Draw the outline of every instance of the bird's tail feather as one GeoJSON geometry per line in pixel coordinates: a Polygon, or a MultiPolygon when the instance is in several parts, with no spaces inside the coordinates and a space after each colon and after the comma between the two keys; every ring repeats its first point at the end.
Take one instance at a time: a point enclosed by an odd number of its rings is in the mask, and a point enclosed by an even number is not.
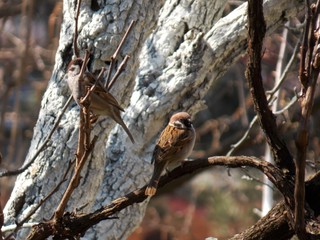
{"type": "Polygon", "coordinates": [[[161,175],[162,172],[166,165],[166,163],[162,162],[155,162],[155,165],[154,172],[150,181],[145,191],[145,195],[147,196],[151,196],[155,195],[161,175]]]}

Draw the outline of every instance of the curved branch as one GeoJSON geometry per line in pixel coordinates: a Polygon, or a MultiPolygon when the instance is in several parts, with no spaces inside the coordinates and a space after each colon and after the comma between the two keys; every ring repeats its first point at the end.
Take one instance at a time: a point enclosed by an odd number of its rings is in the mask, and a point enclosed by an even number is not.
{"type": "MultiPolygon", "coordinates": [[[[80,214],[66,213],[58,222],[53,220],[34,226],[28,238],[29,240],[34,239],[42,239],[54,234],[61,238],[66,238],[74,236],[83,235],[89,228],[103,220],[110,219],[114,214],[135,203],[139,203],[148,198],[144,194],[146,186],[114,200],[108,205],[101,208],[92,213],[86,214],[80,214]]],[[[293,199],[293,183],[288,181],[280,169],[269,163],[255,157],[241,156],[230,157],[219,156],[215,157],[205,158],[186,162],[161,178],[158,186],[160,188],[174,180],[179,178],[185,175],[193,173],[198,170],[207,168],[211,166],[225,166],[230,168],[247,167],[252,167],[257,169],[264,173],[277,188],[282,192],[284,196],[293,199]]]]}
{"type": "Polygon", "coordinates": [[[275,118],[272,112],[269,108],[267,99],[262,81],[261,70],[261,56],[263,41],[266,31],[266,27],[264,19],[262,1],[253,0],[248,2],[248,54],[249,58],[246,72],[246,76],[250,89],[258,119],[273,153],[275,162],[284,172],[288,172],[290,176],[294,176],[295,170],[293,159],[284,141],[281,140],[278,133],[275,118]]]}

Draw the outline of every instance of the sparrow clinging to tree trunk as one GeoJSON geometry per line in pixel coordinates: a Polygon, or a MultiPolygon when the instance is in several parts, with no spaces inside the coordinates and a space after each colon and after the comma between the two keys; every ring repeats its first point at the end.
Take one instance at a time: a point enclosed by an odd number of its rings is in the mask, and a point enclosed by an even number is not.
{"type": "MultiPolygon", "coordinates": [[[[102,83],[98,81],[96,87],[90,95],[90,110],[92,114],[98,117],[100,115],[105,116],[109,116],[123,128],[129,137],[134,144],[134,140],[129,130],[121,118],[120,111],[124,111],[115,98],[103,87],[102,83]]],[[[69,87],[71,91],[72,96],[79,106],[81,105],[80,101],[86,94],[89,88],[91,88],[96,83],[96,79],[90,71],[85,71],[81,75],[81,69],[83,62],[83,60],[79,58],[71,61],[68,67],[67,76],[67,82],[69,87]]]]}

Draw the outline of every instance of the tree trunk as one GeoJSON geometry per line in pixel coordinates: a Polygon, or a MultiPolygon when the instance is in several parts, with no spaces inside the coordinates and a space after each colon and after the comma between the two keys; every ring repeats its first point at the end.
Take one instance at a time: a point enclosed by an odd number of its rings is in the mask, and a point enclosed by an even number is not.
{"type": "MultiPolygon", "coordinates": [[[[150,178],[153,167],[150,163],[151,156],[158,133],[173,112],[183,110],[195,114],[204,107],[203,98],[208,90],[245,51],[247,34],[246,25],[247,3],[243,4],[226,17],[221,18],[225,1],[188,0],[182,1],[167,1],[163,6],[163,1],[134,1],[124,0],[119,3],[99,3],[100,7],[92,5],[90,1],[83,1],[79,21],[79,36],[78,43],[83,56],[85,48],[91,48],[93,52],[91,71],[97,70],[106,65],[131,21],[137,21],[126,42],[118,60],[122,60],[126,54],[131,56],[124,73],[113,88],[112,93],[123,106],[127,106],[123,118],[135,139],[136,143],[132,144],[123,130],[108,118],[100,118],[94,128],[94,133],[100,137],[82,175],[81,183],[74,193],[68,207],[69,212],[80,208],[84,212],[89,212],[109,203],[114,199],[146,184],[150,178]]],[[[49,145],[26,171],[19,175],[10,199],[4,209],[6,225],[11,223],[25,215],[60,182],[65,168],[74,157],[77,143],[79,108],[74,102],[67,110],[49,145]]],[[[70,94],[64,78],[67,66],[72,57],[72,46],[75,10],[74,1],[64,1],[64,20],[60,36],[59,48],[56,55],[56,64],[47,90],[43,98],[41,108],[26,162],[32,157],[46,137],[70,94]]],[[[95,226],[86,234],[85,239],[125,239],[141,221],[147,202],[131,206],[117,214],[118,219],[107,220],[95,226]]],[[[284,23],[290,16],[294,16],[303,8],[303,2],[280,0],[265,1],[264,8],[268,34],[284,23]]],[[[66,182],[33,216],[30,221],[38,222],[51,217],[66,187],[66,182]]],[[[25,238],[25,232],[21,232],[20,238],[25,238]]]]}

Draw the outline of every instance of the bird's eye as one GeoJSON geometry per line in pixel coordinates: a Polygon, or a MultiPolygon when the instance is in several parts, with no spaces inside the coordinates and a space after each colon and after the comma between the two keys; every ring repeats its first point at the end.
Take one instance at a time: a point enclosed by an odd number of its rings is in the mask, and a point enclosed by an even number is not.
{"type": "Polygon", "coordinates": [[[190,128],[192,125],[192,123],[190,119],[185,119],[184,118],[183,123],[185,126],[185,127],[190,128]]]}

